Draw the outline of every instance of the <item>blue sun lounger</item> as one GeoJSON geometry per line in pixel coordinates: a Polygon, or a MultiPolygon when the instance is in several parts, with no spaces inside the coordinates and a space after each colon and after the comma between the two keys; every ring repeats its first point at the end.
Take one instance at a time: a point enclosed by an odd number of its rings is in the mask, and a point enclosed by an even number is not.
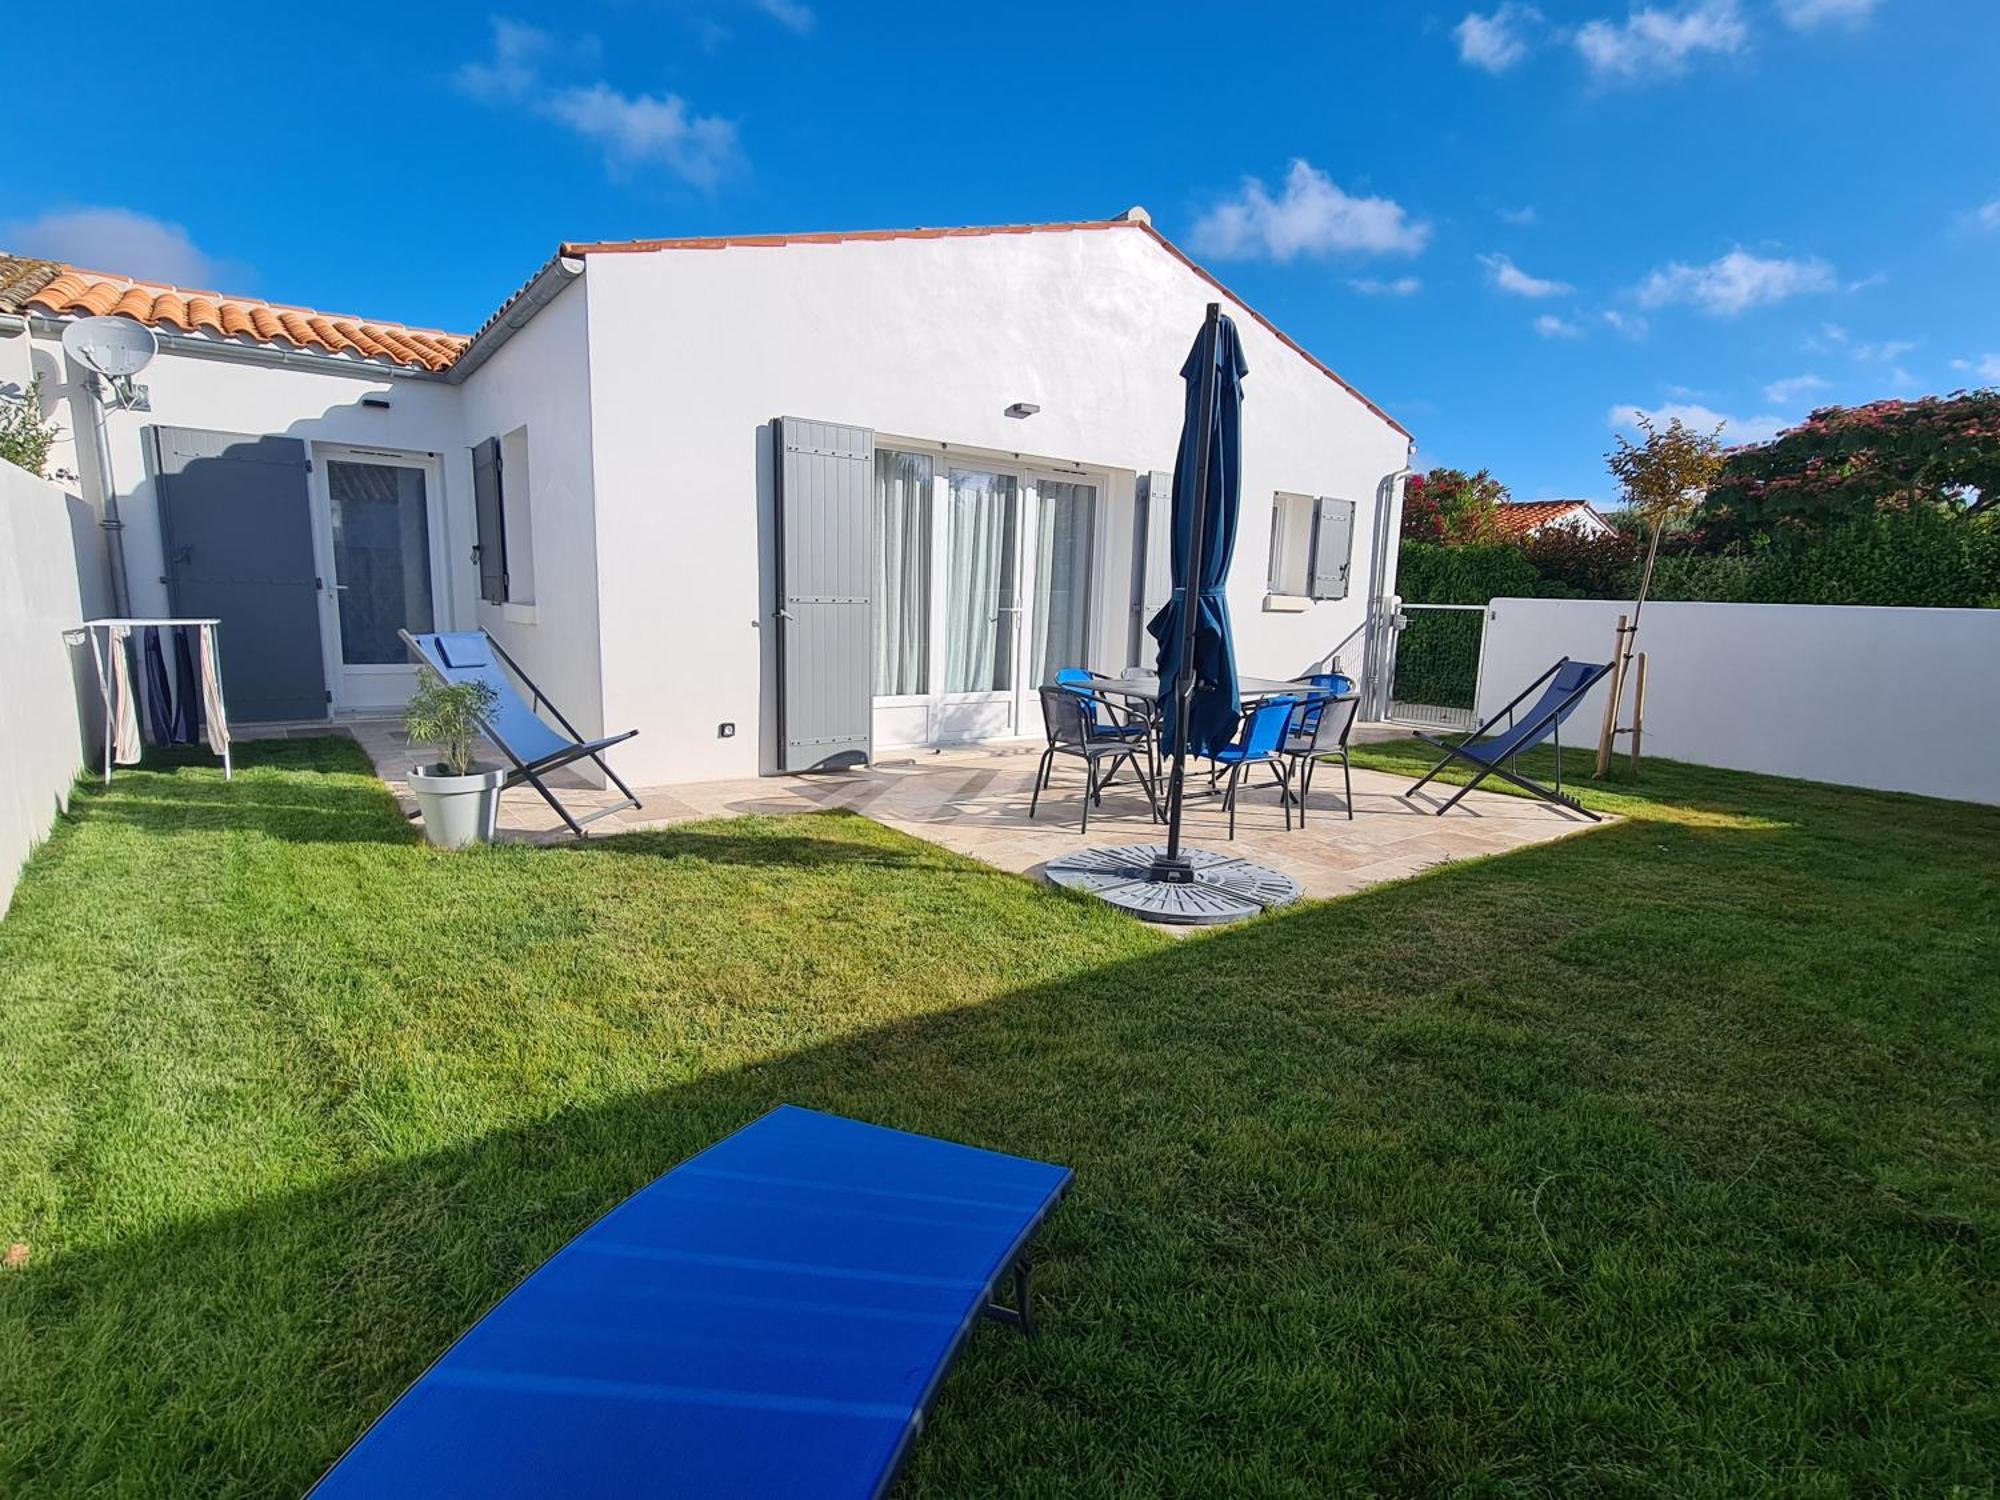
{"type": "Polygon", "coordinates": [[[482,722],[483,735],[513,763],[505,785],[531,784],[577,837],[583,837],[585,826],[641,803],[603,758],[603,751],[637,735],[637,729],[587,742],[499,644],[483,631],[418,634],[399,629],[406,648],[421,666],[446,682],[481,681],[496,693],[496,705],[482,722]],[[543,779],[545,773],[585,759],[592,760],[625,799],[581,818],[572,814],[543,779]],[[546,708],[566,733],[558,733],[537,714],[537,707],[546,708]],[[533,695],[532,703],[522,697],[509,674],[533,695]]]}
{"type": "Polygon", "coordinates": [[[1417,739],[1445,752],[1444,758],[1404,795],[1412,796],[1455,760],[1477,769],[1476,775],[1435,810],[1440,817],[1489,776],[1497,776],[1541,800],[1570,809],[1593,821],[1602,820],[1562,790],[1561,724],[1611,668],[1610,664],[1579,663],[1564,657],[1456,746],[1420,732],[1417,739]],[[1519,773],[1516,756],[1552,738],[1555,751],[1555,786],[1544,786],[1519,773]],[[1538,688],[1543,690],[1536,702],[1524,711],[1521,706],[1538,688]],[[1504,717],[1508,726],[1494,732],[1504,717]]]}
{"type": "Polygon", "coordinates": [[[783,1105],[663,1175],[570,1242],[460,1338],[357,1442],[311,1493],[312,1500],[358,1497],[712,1497],[879,1497],[889,1489],[958,1350],[983,1315],[1030,1330],[1027,1245],[1071,1181],[1068,1169],[783,1105]],[[1014,1277],[1015,1306],[996,1304],[1001,1281],[1014,1277]]]}

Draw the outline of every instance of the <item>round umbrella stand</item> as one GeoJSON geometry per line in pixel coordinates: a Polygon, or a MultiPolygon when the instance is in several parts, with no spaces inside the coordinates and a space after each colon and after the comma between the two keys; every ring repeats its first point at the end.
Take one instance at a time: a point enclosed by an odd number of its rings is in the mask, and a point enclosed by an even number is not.
{"type": "Polygon", "coordinates": [[[1083,850],[1050,861],[1044,868],[1048,880],[1059,887],[1087,892],[1142,920],[1179,925],[1214,925],[1242,919],[1298,900],[1302,889],[1292,877],[1233,855],[1198,849],[1184,849],[1179,852],[1191,868],[1192,879],[1166,879],[1159,871],[1168,851],[1165,845],[1140,844],[1083,850]]]}

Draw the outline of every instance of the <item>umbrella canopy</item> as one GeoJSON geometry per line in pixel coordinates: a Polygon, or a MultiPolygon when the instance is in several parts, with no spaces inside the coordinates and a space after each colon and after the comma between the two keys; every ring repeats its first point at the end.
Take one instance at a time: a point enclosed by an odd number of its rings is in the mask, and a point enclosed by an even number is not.
{"type": "MultiPolygon", "coordinates": [[[[1240,510],[1242,377],[1248,372],[1234,324],[1226,315],[1206,323],[1180,373],[1186,384],[1184,424],[1174,472],[1172,511],[1172,598],[1147,626],[1159,646],[1158,673],[1163,689],[1179,680],[1186,637],[1183,616],[1190,595],[1197,601],[1193,642],[1194,688],[1188,711],[1186,748],[1194,754],[1211,754],[1234,739],[1242,712],[1225,588],[1234,548],[1240,510]],[[1199,529],[1196,524],[1198,499],[1205,495],[1207,511],[1199,529]],[[1203,450],[1209,459],[1206,480],[1200,472],[1203,450]],[[1200,533],[1201,557],[1193,556],[1197,529],[1200,533]],[[1211,367],[1215,378],[1203,379],[1211,367]]],[[[1163,744],[1175,744],[1178,694],[1162,691],[1163,744]]]]}

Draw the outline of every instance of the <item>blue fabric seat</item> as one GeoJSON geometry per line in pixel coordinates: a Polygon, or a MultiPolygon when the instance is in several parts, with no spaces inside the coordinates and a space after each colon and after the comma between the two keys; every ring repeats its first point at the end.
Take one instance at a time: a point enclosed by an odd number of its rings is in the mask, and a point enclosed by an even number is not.
{"type": "Polygon", "coordinates": [[[579,838],[590,823],[642,804],[602,757],[605,750],[635,736],[636,730],[586,741],[511,657],[484,631],[415,634],[398,631],[410,653],[422,667],[446,682],[483,682],[495,695],[494,707],[481,719],[484,736],[513,763],[505,785],[531,784],[579,838]],[[588,758],[618,789],[625,800],[578,818],[563,804],[543,778],[544,773],[588,758]],[[566,734],[549,725],[536,711],[546,707],[566,734]],[[512,679],[517,679],[533,696],[532,701],[523,697],[512,679]]]}
{"type": "Polygon", "coordinates": [[[1563,657],[1514,699],[1457,745],[1420,733],[1417,738],[1447,753],[1406,795],[1414,795],[1449,765],[1461,760],[1478,769],[1475,777],[1435,810],[1440,817],[1489,776],[1497,776],[1544,801],[1563,806],[1593,821],[1601,820],[1562,790],[1560,727],[1598,682],[1611,672],[1610,664],[1581,663],[1563,657]],[[1555,747],[1555,786],[1545,786],[1521,774],[1513,763],[1520,753],[1552,739],[1555,747]],[[1539,689],[1541,693],[1530,707],[1521,707],[1539,689]]]}
{"type": "Polygon", "coordinates": [[[1302,701],[1295,695],[1280,695],[1260,700],[1242,720],[1236,739],[1212,752],[1211,788],[1224,770],[1229,774],[1225,802],[1229,817],[1229,838],[1234,838],[1237,796],[1245,769],[1254,764],[1272,765],[1280,786],[1286,789],[1284,805],[1287,831],[1291,825],[1291,803],[1284,749],[1295,710],[1302,701]]]}
{"type": "Polygon", "coordinates": [[[311,1493],[317,1500],[414,1495],[432,1500],[671,1495],[680,1500],[878,1497],[888,1490],[953,1360],[982,1314],[1030,1329],[1025,1251],[1072,1178],[1068,1169],[784,1105],[731,1135],[641,1189],[569,1243],[464,1334],[363,1435],[311,1493]],[[1018,1305],[1002,1308],[993,1299],[1011,1275],[1018,1305]]]}

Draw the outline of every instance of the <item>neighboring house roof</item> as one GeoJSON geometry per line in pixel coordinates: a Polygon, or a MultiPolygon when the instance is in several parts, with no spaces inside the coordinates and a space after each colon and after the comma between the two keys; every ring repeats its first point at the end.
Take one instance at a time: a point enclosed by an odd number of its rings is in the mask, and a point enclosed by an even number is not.
{"type": "Polygon", "coordinates": [[[222,337],[392,362],[437,373],[449,370],[471,349],[478,352],[458,374],[464,376],[559,290],[561,265],[594,255],[679,250],[712,250],[877,241],[1128,230],[1140,231],[1286,346],[1407,439],[1408,429],[1248,304],[1156,230],[1142,208],[1111,219],[1005,225],[563,243],[552,260],[516,292],[470,337],[210,292],[189,290],[141,279],[84,270],[61,262],[0,255],[0,312],[41,311],[57,315],[125,314],[151,326],[192,334],[205,329],[222,337]]]}
{"type": "Polygon", "coordinates": [[[191,289],[52,262],[0,255],[0,311],[83,316],[121,313],[151,327],[191,334],[206,331],[227,339],[239,338],[438,371],[447,369],[471,342],[461,335],[208,291],[191,289]]]}
{"type": "Polygon", "coordinates": [[[1586,530],[1615,530],[1586,500],[1548,500],[1547,501],[1507,502],[1499,507],[1496,519],[1502,534],[1515,537],[1526,536],[1558,522],[1584,521],[1586,530]]]}

